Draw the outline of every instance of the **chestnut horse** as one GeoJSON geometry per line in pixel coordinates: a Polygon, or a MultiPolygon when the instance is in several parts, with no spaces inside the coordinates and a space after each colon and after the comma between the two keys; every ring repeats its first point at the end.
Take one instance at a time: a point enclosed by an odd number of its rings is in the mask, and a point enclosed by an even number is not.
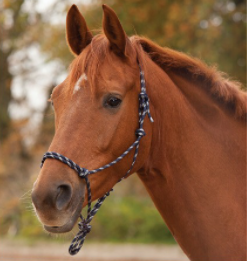
{"type": "MultiPolygon", "coordinates": [[[[150,99],[150,110],[154,120],[153,124],[147,119],[144,124],[146,135],[141,141],[137,160],[130,174],[136,172],[146,188],[158,210],[178,243],[189,258],[198,261],[238,261],[245,260],[246,252],[246,125],[246,93],[240,90],[238,84],[227,79],[220,73],[198,60],[167,48],[162,48],[146,38],[135,36],[128,38],[113,10],[103,4],[103,34],[93,36],[76,6],[74,5],[68,11],[66,29],[68,45],[76,57],[71,66],[69,74],[65,81],[54,88],[51,98],[54,106],[56,132],[49,149],[62,154],[89,170],[97,168],[116,159],[120,155],[136,140],[135,131],[138,127],[138,95],[140,91],[139,63],[145,75],[147,92],[150,99]]],[[[32,199],[38,216],[47,231],[58,233],[70,231],[76,222],[83,207],[87,204],[85,180],[80,178],[70,167],[56,160],[47,159],[34,185],[32,199]]],[[[132,162],[135,151],[131,151],[125,158],[109,168],[89,176],[93,200],[101,197],[115,185],[125,174],[132,162]]]]}

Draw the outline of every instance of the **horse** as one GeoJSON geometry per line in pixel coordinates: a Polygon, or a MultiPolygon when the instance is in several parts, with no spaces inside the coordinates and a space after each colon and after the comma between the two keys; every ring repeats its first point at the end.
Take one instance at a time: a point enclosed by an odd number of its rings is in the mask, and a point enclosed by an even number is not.
{"type": "Polygon", "coordinates": [[[47,231],[54,233],[63,233],[71,230],[79,217],[82,209],[88,202],[102,197],[122,178],[136,173],[146,188],[157,209],[177,242],[190,260],[210,261],[214,260],[221,261],[245,260],[246,254],[246,134],[246,106],[247,96],[245,92],[240,90],[240,84],[230,80],[215,68],[207,66],[202,61],[168,48],[163,48],[146,38],[135,35],[131,37],[127,36],[116,14],[110,7],[103,5],[103,32],[93,36],[78,8],[74,4],[68,12],[66,22],[66,33],[68,45],[75,56],[66,79],[53,89],[51,97],[55,113],[55,134],[48,150],[64,155],[72,161],[91,170],[111,162],[124,152],[136,139],[135,131],[139,125],[138,115],[140,86],[140,67],[143,72],[145,80],[150,109],[154,122],[146,119],[142,127],[146,135],[142,138],[135,164],[129,173],[124,175],[133,162],[134,150],[130,151],[123,159],[98,173],[86,176],[91,186],[91,198],[87,197],[88,193],[86,180],[75,173],[71,166],[47,157],[32,189],[32,199],[37,215],[47,231]]]}

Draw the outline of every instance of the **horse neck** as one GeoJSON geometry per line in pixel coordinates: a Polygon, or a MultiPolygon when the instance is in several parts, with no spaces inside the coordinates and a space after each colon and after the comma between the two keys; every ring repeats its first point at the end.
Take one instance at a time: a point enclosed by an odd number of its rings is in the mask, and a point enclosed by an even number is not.
{"type": "Polygon", "coordinates": [[[245,256],[244,252],[245,246],[245,133],[244,124],[236,120],[219,105],[212,101],[205,91],[190,81],[173,73],[166,74],[162,69],[152,62],[146,64],[147,88],[151,103],[151,111],[154,117],[152,144],[148,160],[138,174],[146,187],[154,203],[164,219],[173,235],[187,255],[193,260],[242,260],[245,256]]]}

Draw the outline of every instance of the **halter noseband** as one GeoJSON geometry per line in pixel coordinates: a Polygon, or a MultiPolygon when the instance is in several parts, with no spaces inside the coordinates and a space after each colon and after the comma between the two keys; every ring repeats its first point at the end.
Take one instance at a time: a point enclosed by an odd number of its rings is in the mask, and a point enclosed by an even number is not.
{"type": "Polygon", "coordinates": [[[88,179],[88,175],[96,173],[101,171],[114,165],[121,160],[135,147],[135,151],[133,161],[129,169],[126,173],[118,182],[122,181],[130,172],[135,164],[136,160],[139,150],[139,144],[142,137],[145,136],[145,132],[143,128],[143,125],[146,114],[147,114],[151,122],[153,122],[153,118],[151,116],[149,108],[149,100],[148,96],[146,92],[146,88],[144,74],[139,64],[140,72],[141,91],[139,95],[139,127],[135,133],[137,137],[136,141],[122,154],[115,160],[99,168],[93,170],[89,170],[81,167],[68,158],[58,153],[54,152],[46,152],[43,157],[41,164],[41,168],[43,166],[44,162],[47,158],[55,159],[60,161],[67,165],[78,173],[79,177],[84,178],[86,182],[86,184],[88,195],[88,202],[87,217],[85,218],[80,214],[81,221],[78,223],[79,231],[72,241],[69,250],[69,254],[73,255],[77,254],[81,248],[84,242],[86,235],[90,232],[91,228],[90,222],[93,218],[99,209],[106,198],[110,193],[113,189],[106,193],[103,197],[99,198],[96,204],[91,209],[91,190],[90,183],[88,179]]]}

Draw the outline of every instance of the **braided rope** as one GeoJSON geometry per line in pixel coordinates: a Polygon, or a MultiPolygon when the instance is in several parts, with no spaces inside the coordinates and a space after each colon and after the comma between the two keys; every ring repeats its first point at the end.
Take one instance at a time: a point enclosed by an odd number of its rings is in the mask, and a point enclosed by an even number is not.
{"type": "Polygon", "coordinates": [[[141,91],[139,95],[139,127],[135,132],[137,139],[130,145],[128,149],[121,154],[118,158],[107,164],[103,166],[93,170],[89,170],[81,167],[68,158],[58,153],[54,152],[47,152],[45,153],[41,162],[41,168],[47,158],[54,159],[58,160],[67,165],[71,168],[77,172],[80,177],[85,179],[88,195],[88,203],[87,216],[85,219],[81,214],[80,217],[81,221],[78,223],[79,231],[72,241],[69,250],[69,254],[73,255],[77,254],[81,248],[83,244],[87,234],[91,231],[91,227],[90,223],[95,215],[97,213],[105,199],[109,196],[112,189],[108,192],[102,197],[98,199],[97,203],[91,209],[91,190],[90,183],[88,179],[88,175],[96,173],[108,168],[114,165],[121,160],[135,147],[135,150],[132,163],[129,169],[125,174],[118,182],[122,181],[130,172],[134,166],[138,155],[139,149],[140,139],[146,135],[143,127],[144,119],[147,114],[151,122],[153,122],[153,118],[151,116],[149,108],[149,100],[148,96],[146,92],[146,88],[144,74],[139,64],[140,69],[140,73],[141,91]]]}

